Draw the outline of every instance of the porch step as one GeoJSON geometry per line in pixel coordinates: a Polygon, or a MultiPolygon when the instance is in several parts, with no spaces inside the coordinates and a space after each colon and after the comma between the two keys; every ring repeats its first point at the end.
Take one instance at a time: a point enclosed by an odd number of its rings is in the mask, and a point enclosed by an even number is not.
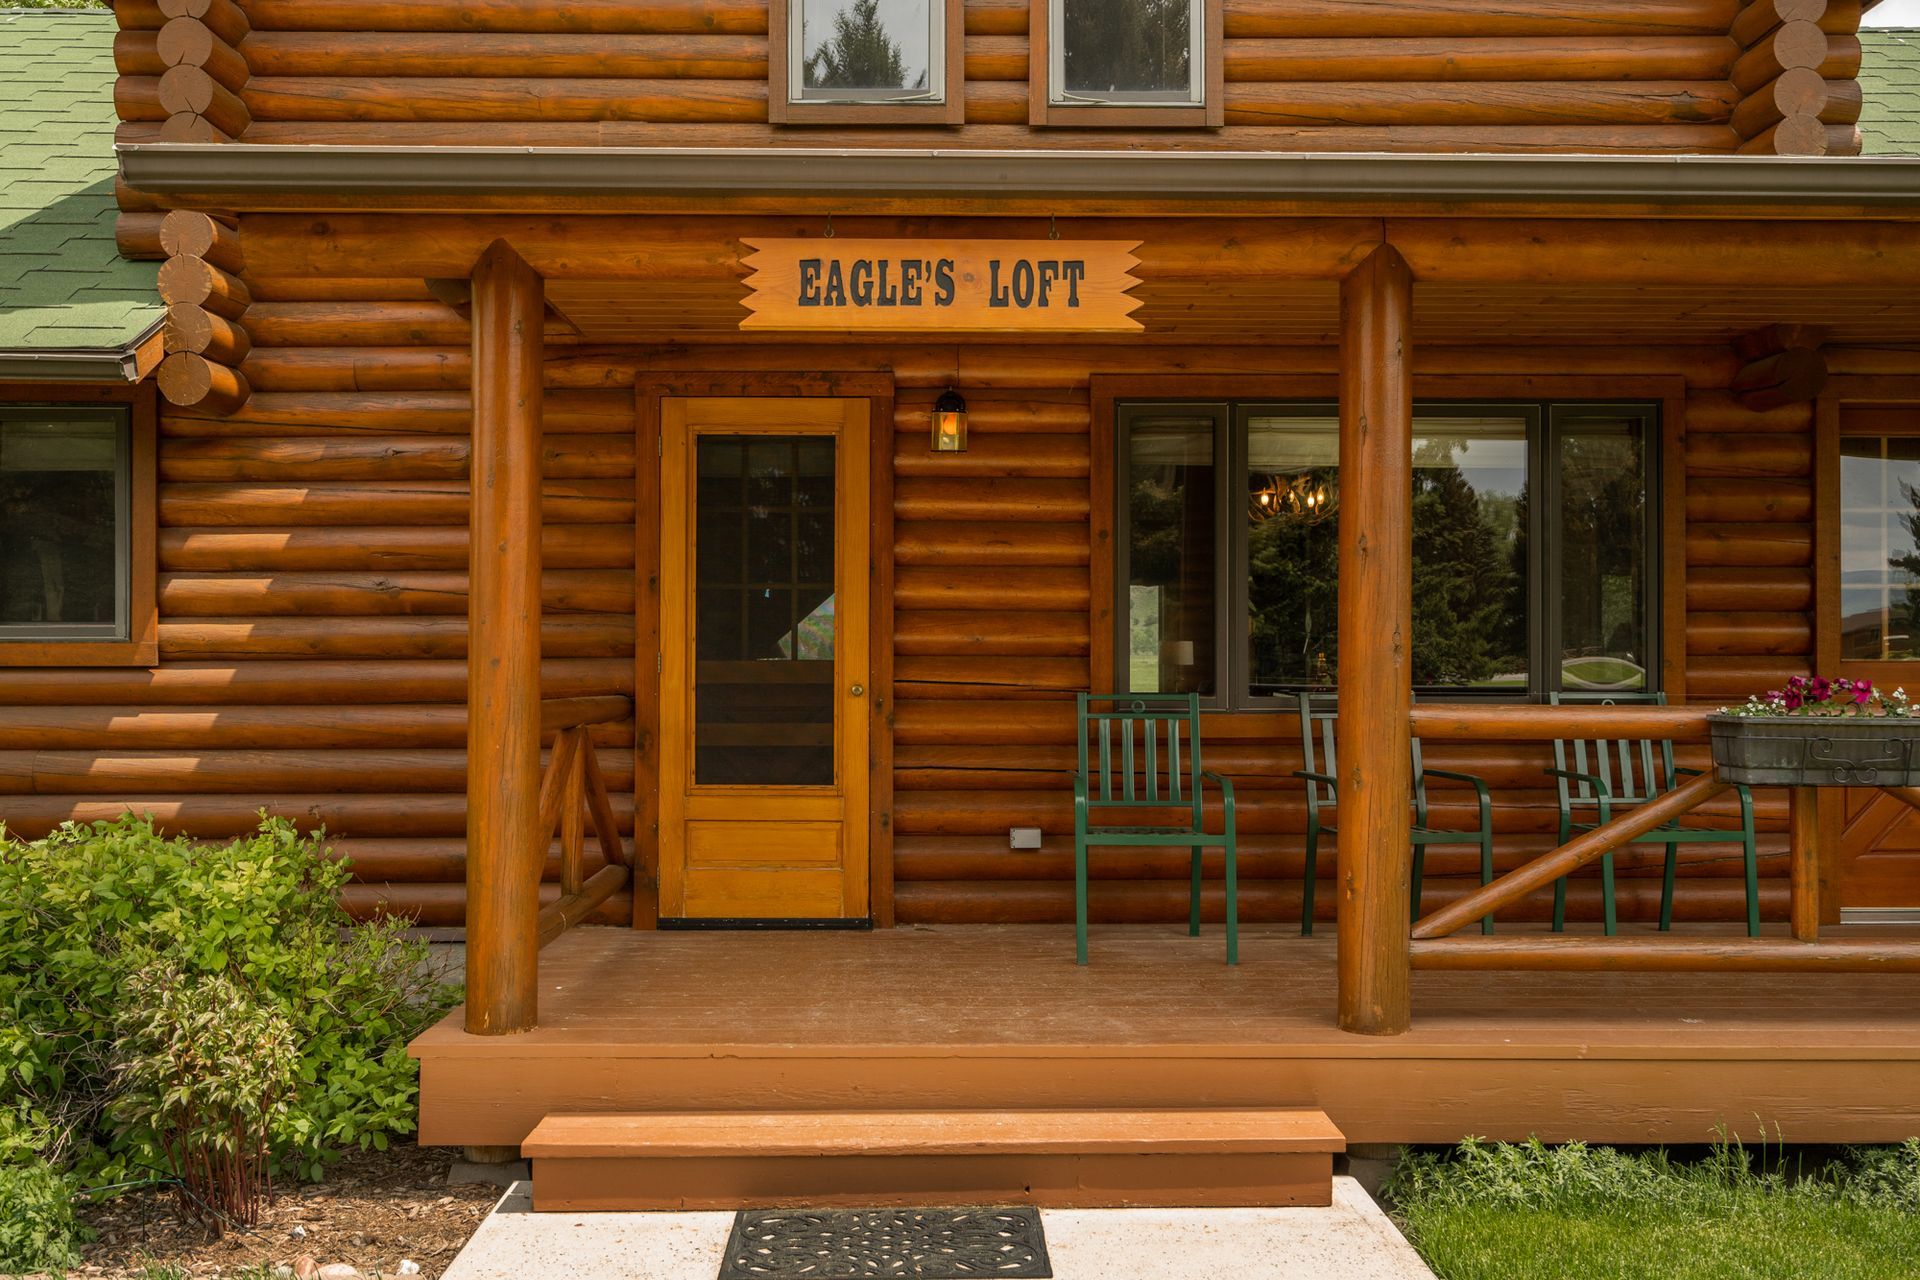
{"type": "Polygon", "coordinates": [[[1322,1111],[1309,1109],[1228,1109],[548,1114],[523,1143],[521,1153],[532,1160],[534,1208],[539,1211],[713,1209],[793,1207],[1024,1204],[1063,1208],[1330,1205],[1332,1156],[1344,1150],[1345,1138],[1322,1111]]]}

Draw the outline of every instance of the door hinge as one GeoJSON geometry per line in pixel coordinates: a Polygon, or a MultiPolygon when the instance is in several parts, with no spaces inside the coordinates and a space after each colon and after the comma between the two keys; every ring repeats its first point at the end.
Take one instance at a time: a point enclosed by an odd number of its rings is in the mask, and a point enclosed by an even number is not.
{"type": "Polygon", "coordinates": [[[656,436],[656,450],[657,456],[664,457],[664,437],[663,436],[656,436]]]}
{"type": "Polygon", "coordinates": [[[663,674],[663,653],[656,653],[656,674],[663,674]]]}

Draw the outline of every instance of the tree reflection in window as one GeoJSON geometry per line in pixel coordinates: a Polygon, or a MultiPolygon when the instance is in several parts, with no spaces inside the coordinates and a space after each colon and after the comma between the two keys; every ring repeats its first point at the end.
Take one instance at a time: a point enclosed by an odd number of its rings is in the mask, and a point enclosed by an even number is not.
{"type": "Polygon", "coordinates": [[[925,93],[929,87],[933,34],[928,0],[859,0],[803,0],[801,11],[802,89],[884,96],[925,93]]]}
{"type": "Polygon", "coordinates": [[[1069,95],[1123,98],[1130,101],[1190,100],[1194,59],[1193,0],[1062,0],[1061,32],[1064,87],[1069,95]]]}
{"type": "Polygon", "coordinates": [[[1920,436],[1848,436],[1841,438],[1841,658],[1849,660],[1910,660],[1919,655],[1915,637],[1920,625],[1920,436]]]}

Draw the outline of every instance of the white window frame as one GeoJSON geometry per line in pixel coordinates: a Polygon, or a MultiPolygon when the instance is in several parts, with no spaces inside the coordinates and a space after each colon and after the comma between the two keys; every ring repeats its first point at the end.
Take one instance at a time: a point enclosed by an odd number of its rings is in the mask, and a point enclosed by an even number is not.
{"type": "Polygon", "coordinates": [[[927,0],[927,30],[928,52],[927,85],[926,90],[868,91],[863,92],[804,88],[805,43],[804,16],[805,0],[784,0],[787,6],[787,87],[787,101],[790,106],[811,106],[823,104],[846,106],[892,106],[946,103],[947,0],[927,0]]]}
{"type": "Polygon", "coordinates": [[[1065,9],[1069,0],[1050,0],[1048,42],[1048,103],[1057,107],[1190,108],[1206,107],[1207,69],[1206,0],[1188,0],[1190,12],[1189,31],[1190,35],[1189,84],[1186,98],[1174,97],[1163,91],[1148,95],[1120,93],[1070,93],[1065,86],[1065,9]]]}

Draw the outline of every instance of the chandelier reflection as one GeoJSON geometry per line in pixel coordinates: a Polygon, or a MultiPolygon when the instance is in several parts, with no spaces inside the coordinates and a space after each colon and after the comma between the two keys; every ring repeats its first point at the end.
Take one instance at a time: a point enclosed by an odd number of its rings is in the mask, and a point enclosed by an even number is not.
{"type": "Polygon", "coordinates": [[[1335,495],[1325,479],[1308,472],[1257,475],[1250,476],[1248,509],[1251,522],[1258,524],[1279,516],[1285,516],[1297,522],[1317,523],[1332,515],[1337,506],[1335,495]]]}

